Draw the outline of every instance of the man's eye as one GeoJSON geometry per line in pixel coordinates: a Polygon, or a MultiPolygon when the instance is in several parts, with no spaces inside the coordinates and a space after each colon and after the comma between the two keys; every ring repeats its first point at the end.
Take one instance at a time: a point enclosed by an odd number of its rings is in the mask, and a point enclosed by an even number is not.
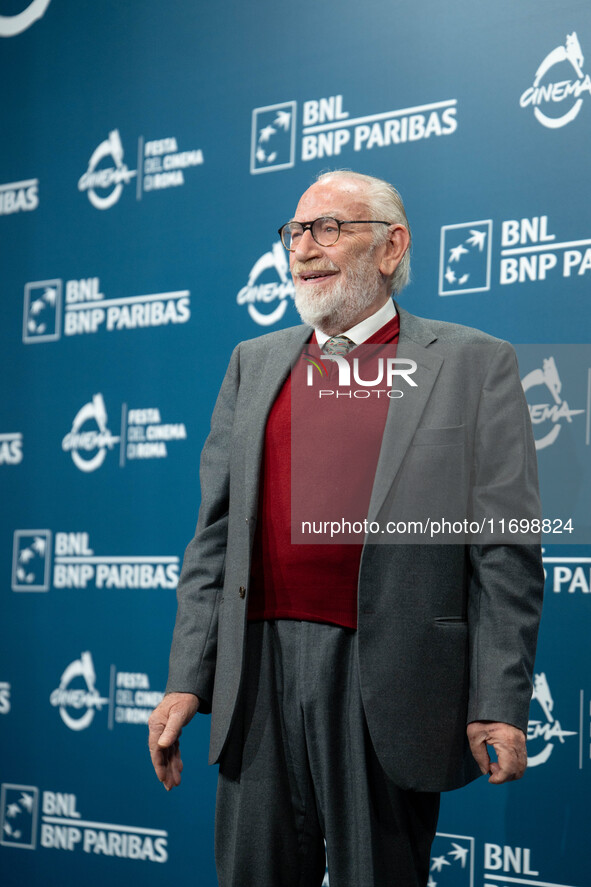
{"type": "Polygon", "coordinates": [[[303,233],[301,229],[297,229],[295,230],[290,230],[291,241],[295,241],[302,237],[303,233]]]}

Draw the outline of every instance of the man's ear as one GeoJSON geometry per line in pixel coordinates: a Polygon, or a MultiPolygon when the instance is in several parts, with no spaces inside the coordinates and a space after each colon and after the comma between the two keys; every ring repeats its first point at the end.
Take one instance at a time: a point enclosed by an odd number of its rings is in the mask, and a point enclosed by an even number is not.
{"type": "Polygon", "coordinates": [[[393,225],[390,227],[388,240],[382,245],[383,255],[379,267],[380,272],[386,277],[391,277],[402,259],[409,246],[410,240],[410,236],[407,228],[402,225],[393,225]]]}

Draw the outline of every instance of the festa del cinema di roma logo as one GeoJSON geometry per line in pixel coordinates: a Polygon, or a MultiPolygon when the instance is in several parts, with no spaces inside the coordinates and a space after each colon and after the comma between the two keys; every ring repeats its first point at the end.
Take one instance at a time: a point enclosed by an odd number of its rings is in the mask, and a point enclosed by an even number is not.
{"type": "Polygon", "coordinates": [[[97,709],[101,710],[104,705],[108,704],[109,699],[101,696],[96,687],[96,674],[91,654],[87,651],[82,653],[80,659],[76,660],[69,664],[62,674],[59,685],[51,694],[50,699],[51,705],[59,708],[59,712],[63,721],[69,729],[76,731],[84,730],[92,723],[97,709]],[[69,685],[80,677],[86,686],[82,687],[73,687],[69,685]],[[77,713],[82,712],[79,716],[71,714],[71,710],[77,713]]]}
{"type": "Polygon", "coordinates": [[[277,241],[268,252],[264,253],[253,265],[248,278],[248,282],[238,293],[236,299],[238,305],[246,305],[249,315],[254,322],[261,326],[269,326],[278,322],[283,318],[290,299],[294,299],[295,289],[290,273],[286,254],[281,242],[277,241]],[[268,306],[270,311],[261,310],[262,306],[268,306]],[[273,278],[269,280],[269,272],[273,278]]]}
{"type": "Polygon", "coordinates": [[[591,78],[583,72],[584,57],[576,32],[567,35],[565,43],[552,50],[543,60],[536,71],[532,86],[525,90],[519,99],[521,107],[533,106],[534,115],[539,123],[548,128],[555,129],[560,128],[572,122],[580,112],[583,102],[583,93],[591,94],[591,78]],[[566,79],[566,69],[564,63],[569,64],[576,77],[566,79]],[[553,110],[559,111],[564,107],[568,109],[560,113],[549,113],[553,110]]]}
{"type": "Polygon", "coordinates": [[[572,423],[572,417],[585,413],[585,409],[570,409],[568,402],[561,397],[562,384],[554,357],[550,356],[542,361],[542,366],[529,372],[522,380],[522,388],[526,394],[539,386],[544,386],[551,396],[553,403],[528,403],[531,421],[534,428],[535,444],[536,449],[540,450],[552,445],[556,440],[562,427],[563,422],[572,423]],[[549,422],[551,427],[539,437],[539,429],[543,430],[548,427],[549,422]]]}
{"type": "Polygon", "coordinates": [[[103,463],[108,452],[120,441],[120,437],[112,435],[107,425],[108,418],[103,395],[99,393],[94,395],[92,401],[84,405],[78,412],[73,421],[71,430],[64,438],[62,442],[63,451],[69,451],[76,467],[83,472],[88,473],[98,469],[103,463]],[[95,422],[96,428],[83,429],[87,422],[95,422]],[[88,457],[81,454],[88,453],[88,457]]]}
{"type": "Polygon", "coordinates": [[[136,197],[140,201],[144,192],[166,189],[185,185],[184,173],[188,168],[201,166],[204,161],[202,149],[180,151],[175,136],[145,141],[142,135],[138,140],[138,169],[130,170],[124,160],[124,149],[118,128],[109,133],[108,138],[101,142],[91,155],[86,172],[78,180],[78,191],[86,192],[90,202],[96,209],[107,210],[117,203],[122,194],[124,186],[129,184],[135,177],[137,182],[136,197]]]}
{"type": "Polygon", "coordinates": [[[0,15],[0,36],[7,37],[18,35],[27,29],[38,20],[42,18],[51,0],[33,0],[19,13],[11,15],[0,15]]]}
{"type": "Polygon", "coordinates": [[[103,464],[109,451],[118,445],[120,468],[124,467],[126,459],[164,459],[169,455],[168,447],[174,442],[188,439],[184,422],[167,423],[162,421],[160,409],[155,407],[128,410],[127,404],[123,404],[121,410],[121,435],[113,435],[108,426],[108,417],[103,394],[98,393],[75,414],[71,429],[62,439],[62,451],[69,452],[76,467],[86,473],[98,470],[103,464]]]}
{"type": "Polygon", "coordinates": [[[151,713],[163,698],[163,692],[151,690],[149,677],[146,673],[119,671],[115,665],[111,665],[110,688],[109,697],[102,697],[96,686],[97,678],[91,653],[84,650],[79,658],[71,662],[66,668],[60,678],[59,686],[51,692],[49,701],[52,707],[57,708],[64,724],[72,731],[79,732],[88,728],[93,722],[96,712],[108,708],[108,728],[113,729],[115,725],[146,725],[151,713]]]}
{"type": "Polygon", "coordinates": [[[110,132],[108,139],[101,142],[91,155],[86,173],[82,175],[78,183],[79,191],[86,191],[90,202],[96,209],[105,210],[117,203],[125,186],[137,175],[137,170],[129,170],[123,159],[124,153],[119,131],[116,129],[110,132]],[[115,165],[99,168],[99,164],[107,157],[111,157],[115,165]],[[102,196],[97,192],[101,190],[110,192],[102,196]]]}
{"type": "Polygon", "coordinates": [[[555,743],[564,744],[566,737],[577,736],[576,731],[564,730],[560,722],[554,715],[554,701],[545,672],[535,673],[532,697],[532,702],[537,702],[543,716],[536,719],[535,715],[529,719],[527,736],[528,742],[528,767],[534,767],[546,763],[554,750],[555,743]]]}

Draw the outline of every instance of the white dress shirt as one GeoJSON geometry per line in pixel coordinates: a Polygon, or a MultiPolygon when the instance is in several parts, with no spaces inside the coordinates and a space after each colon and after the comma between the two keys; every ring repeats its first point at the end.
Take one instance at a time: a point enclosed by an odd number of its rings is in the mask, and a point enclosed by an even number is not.
{"type": "MultiPolygon", "coordinates": [[[[389,298],[386,303],[373,314],[351,328],[339,334],[347,337],[357,345],[361,344],[366,341],[383,326],[389,321],[396,316],[396,309],[392,298],[389,298]]],[[[316,328],[315,333],[318,344],[322,348],[327,341],[331,337],[316,328]]]]}

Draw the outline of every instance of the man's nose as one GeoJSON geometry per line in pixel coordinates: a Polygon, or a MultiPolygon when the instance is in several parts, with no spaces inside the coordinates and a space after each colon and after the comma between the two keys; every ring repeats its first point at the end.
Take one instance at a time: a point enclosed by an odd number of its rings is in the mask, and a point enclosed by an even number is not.
{"type": "Polygon", "coordinates": [[[301,237],[297,240],[295,250],[291,255],[296,259],[300,261],[304,261],[308,259],[316,257],[322,254],[322,249],[312,236],[310,229],[306,229],[303,233],[301,237]]]}

